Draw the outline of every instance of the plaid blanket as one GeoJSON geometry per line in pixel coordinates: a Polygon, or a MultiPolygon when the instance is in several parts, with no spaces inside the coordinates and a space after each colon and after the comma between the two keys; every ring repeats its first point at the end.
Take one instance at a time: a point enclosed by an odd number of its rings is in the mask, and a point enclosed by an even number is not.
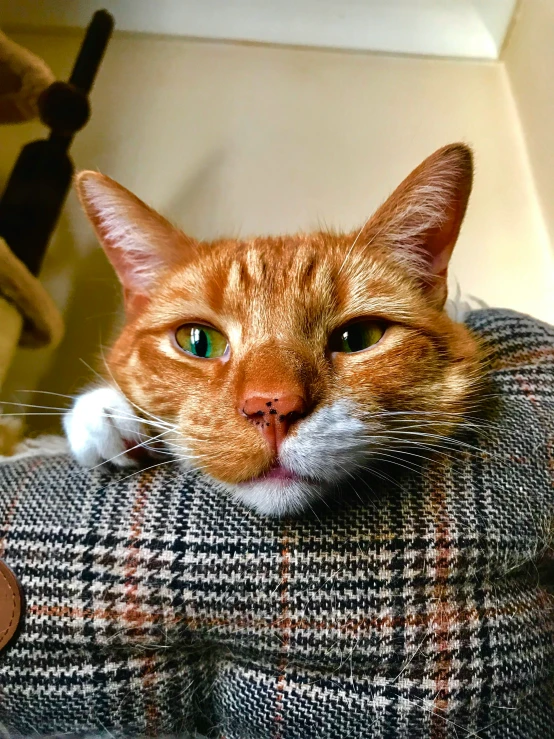
{"type": "Polygon", "coordinates": [[[426,465],[422,475],[404,470],[390,485],[364,480],[362,501],[344,501],[296,520],[266,520],[231,503],[198,474],[182,473],[168,465],[132,476],[78,468],[67,456],[35,456],[0,465],[0,554],[21,580],[26,596],[25,623],[17,641],[0,655],[0,720],[9,735],[105,733],[109,736],[193,736],[195,732],[226,739],[432,738],[547,739],[554,737],[554,600],[547,587],[554,511],[554,328],[509,311],[487,310],[471,313],[467,322],[492,347],[491,392],[495,397],[496,415],[484,434],[468,438],[462,452],[426,465]]]}

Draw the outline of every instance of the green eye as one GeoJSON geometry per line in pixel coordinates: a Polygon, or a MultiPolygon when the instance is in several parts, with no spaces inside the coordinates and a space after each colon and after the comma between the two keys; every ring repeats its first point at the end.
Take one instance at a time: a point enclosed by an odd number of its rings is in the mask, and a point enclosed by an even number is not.
{"type": "Polygon", "coordinates": [[[227,352],[228,344],[226,337],[214,328],[208,326],[197,324],[187,324],[178,328],[175,333],[175,338],[178,345],[182,349],[187,353],[196,357],[210,359],[221,357],[227,352]]]}
{"type": "Polygon", "coordinates": [[[330,347],[332,351],[338,352],[353,353],[362,351],[374,345],[381,339],[385,332],[386,326],[381,322],[373,320],[365,320],[356,322],[341,328],[333,334],[331,338],[330,347]]]}

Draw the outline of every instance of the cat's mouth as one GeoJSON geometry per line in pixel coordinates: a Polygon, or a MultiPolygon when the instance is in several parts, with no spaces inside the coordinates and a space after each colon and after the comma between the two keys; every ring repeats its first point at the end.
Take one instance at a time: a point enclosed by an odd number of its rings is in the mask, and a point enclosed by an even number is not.
{"type": "Polygon", "coordinates": [[[242,485],[268,481],[272,481],[293,482],[302,480],[301,476],[278,463],[274,465],[267,471],[261,475],[250,479],[243,482],[242,485]]]}
{"type": "Polygon", "coordinates": [[[301,479],[300,476],[279,464],[277,464],[271,468],[268,472],[262,475],[260,479],[282,480],[289,481],[297,481],[301,479]]]}

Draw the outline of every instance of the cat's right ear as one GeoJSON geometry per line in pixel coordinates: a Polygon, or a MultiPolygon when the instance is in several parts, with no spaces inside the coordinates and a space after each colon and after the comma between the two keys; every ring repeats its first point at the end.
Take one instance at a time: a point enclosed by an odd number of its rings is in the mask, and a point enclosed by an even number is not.
{"type": "Polygon", "coordinates": [[[148,296],[162,274],[178,264],[186,262],[195,249],[197,243],[185,235],[129,191],[107,176],[91,171],[83,171],[76,176],[76,187],[82,205],[99,239],[123,286],[126,299],[137,295],[148,296]]]}
{"type": "Polygon", "coordinates": [[[369,244],[377,239],[389,246],[392,256],[417,279],[429,299],[438,307],[443,307],[447,294],[447,269],[465,214],[472,186],[473,172],[473,159],[471,149],[464,144],[458,143],[442,147],[420,164],[397,188],[373,216],[359,234],[360,244],[369,244]]]}

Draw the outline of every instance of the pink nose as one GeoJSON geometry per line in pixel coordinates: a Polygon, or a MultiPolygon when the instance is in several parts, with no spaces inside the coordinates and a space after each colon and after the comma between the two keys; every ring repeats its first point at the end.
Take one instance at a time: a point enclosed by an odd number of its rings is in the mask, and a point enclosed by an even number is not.
{"type": "Polygon", "coordinates": [[[269,445],[273,453],[277,454],[282,443],[292,425],[307,413],[307,404],[305,399],[297,395],[284,395],[279,397],[265,396],[251,396],[243,399],[242,406],[242,411],[249,421],[256,426],[269,445]]]}

